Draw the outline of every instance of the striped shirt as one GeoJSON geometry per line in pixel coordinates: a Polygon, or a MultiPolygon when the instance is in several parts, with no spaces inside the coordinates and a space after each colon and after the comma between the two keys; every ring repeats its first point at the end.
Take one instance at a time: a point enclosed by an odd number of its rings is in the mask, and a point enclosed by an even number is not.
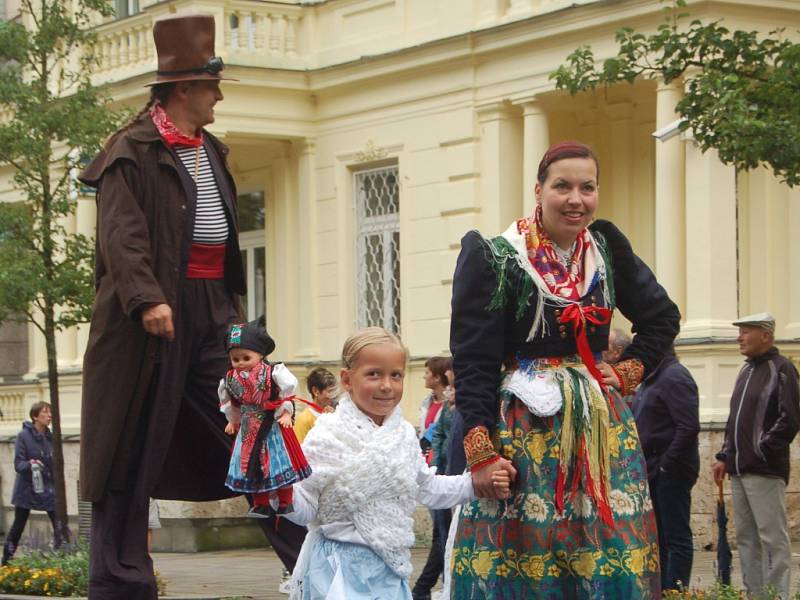
{"type": "MultiPolygon", "coordinates": [[[[228,223],[222,198],[204,146],[200,146],[199,159],[197,163],[197,200],[195,221],[192,242],[206,244],[225,244],[229,234],[228,223]]],[[[175,146],[174,149],[190,176],[194,177],[197,157],[197,147],[175,146]]]]}

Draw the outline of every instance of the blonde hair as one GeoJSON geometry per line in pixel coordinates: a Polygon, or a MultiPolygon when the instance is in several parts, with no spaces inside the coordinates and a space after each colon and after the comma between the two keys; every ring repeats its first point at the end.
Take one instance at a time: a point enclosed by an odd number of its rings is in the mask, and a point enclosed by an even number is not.
{"type": "Polygon", "coordinates": [[[402,342],[399,336],[380,327],[369,327],[358,330],[354,333],[345,341],[342,351],[342,363],[345,368],[349,369],[353,368],[357,361],[359,355],[367,346],[385,344],[395,345],[403,351],[406,360],[408,360],[408,350],[402,342]]]}

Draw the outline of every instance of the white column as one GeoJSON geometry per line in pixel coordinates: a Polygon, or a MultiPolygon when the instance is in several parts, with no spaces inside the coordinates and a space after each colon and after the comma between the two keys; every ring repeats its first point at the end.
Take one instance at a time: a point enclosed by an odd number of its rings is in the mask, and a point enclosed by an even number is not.
{"type": "Polygon", "coordinates": [[[549,126],[546,112],[539,101],[532,99],[521,103],[523,114],[523,161],[522,165],[523,177],[523,215],[531,215],[534,209],[535,201],[534,189],[537,178],[538,165],[550,144],[549,126]]]}
{"type": "Polygon", "coordinates": [[[607,145],[611,157],[610,164],[603,165],[600,182],[600,195],[601,207],[607,209],[610,203],[610,211],[606,212],[617,226],[626,233],[634,247],[638,247],[639,233],[634,227],[635,201],[632,197],[632,179],[635,175],[631,158],[634,145],[633,125],[634,105],[630,102],[620,102],[604,106],[604,111],[609,128],[607,145]]]}
{"type": "Polygon", "coordinates": [[[533,11],[533,7],[532,0],[511,0],[509,10],[507,16],[512,19],[530,15],[533,11]]]}
{"type": "MultiPolygon", "coordinates": [[[[25,377],[30,378],[37,376],[37,374],[42,373],[47,371],[47,359],[45,339],[39,329],[32,324],[28,324],[28,348],[29,370],[25,377]]],[[[38,322],[43,323],[40,312],[34,309],[34,315],[38,322]]]]}
{"type": "MultiPolygon", "coordinates": [[[[79,197],[77,201],[76,218],[76,232],[93,239],[95,235],[96,213],[96,204],[93,197],[79,197]]],[[[89,323],[77,326],[75,358],[74,365],[80,367],[83,362],[83,356],[85,352],[88,340],[89,330],[89,323]]]]}
{"type": "MultiPolygon", "coordinates": [[[[685,314],[685,287],[686,259],[684,187],[684,142],[679,135],[666,142],[655,140],[656,147],[655,198],[655,269],[658,280],[685,314]]],[[[660,84],[657,91],[656,128],[660,128],[674,121],[677,117],[675,106],[681,97],[682,91],[678,86],[660,84]]]]}
{"type": "Polygon", "coordinates": [[[523,216],[522,183],[522,129],[518,114],[511,105],[505,102],[497,102],[477,108],[480,127],[480,171],[482,198],[481,215],[481,228],[485,235],[496,235],[504,231],[513,220],[523,216]]]}
{"type": "Polygon", "coordinates": [[[789,263],[789,276],[786,283],[789,289],[788,322],[781,336],[786,338],[795,339],[800,338],[800,278],[798,274],[800,270],[800,188],[796,187],[789,190],[788,213],[788,234],[789,245],[786,259],[789,263]]]}
{"type": "MultiPolygon", "coordinates": [[[[77,327],[71,327],[56,332],[55,336],[56,340],[57,362],[59,369],[66,368],[70,368],[76,363],[77,339],[77,327]]],[[[67,236],[75,232],[75,214],[65,217],[62,221],[67,236]]],[[[56,319],[61,311],[61,307],[55,307],[56,319]]]]}
{"type": "Polygon", "coordinates": [[[477,23],[477,27],[485,27],[496,23],[499,18],[503,16],[503,0],[477,0],[476,4],[478,20],[477,23]]]}
{"type": "Polygon", "coordinates": [[[318,332],[319,328],[317,272],[318,255],[317,248],[316,176],[315,145],[314,139],[304,139],[294,143],[297,160],[297,234],[296,238],[299,270],[295,275],[296,298],[298,298],[298,345],[297,354],[298,358],[315,358],[319,356],[318,332]]]}
{"type": "Polygon", "coordinates": [[[709,150],[704,155],[694,143],[687,143],[685,147],[686,161],[685,195],[687,207],[691,207],[691,213],[685,224],[686,254],[686,303],[681,338],[735,338],[736,330],[731,324],[737,317],[737,240],[735,168],[720,163],[715,150],[709,150]]]}

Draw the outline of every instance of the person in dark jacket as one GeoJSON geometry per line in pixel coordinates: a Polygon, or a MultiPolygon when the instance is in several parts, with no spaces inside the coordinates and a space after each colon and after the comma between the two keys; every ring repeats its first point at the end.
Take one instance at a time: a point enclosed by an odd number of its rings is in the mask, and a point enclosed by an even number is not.
{"type": "Polygon", "coordinates": [[[744,584],[749,594],[757,596],[768,586],[774,587],[784,600],[789,598],[791,578],[791,550],[787,524],[784,495],[789,478],[789,447],[800,426],[800,392],[798,386],[798,373],[791,361],[781,355],[774,345],[775,318],[767,312],[741,318],[733,324],[739,327],[738,344],[746,361],[738,376],[732,396],[723,447],[712,467],[715,481],[721,482],[726,472],[731,479],[737,541],[744,584]]]}
{"type": "Polygon", "coordinates": [[[23,423],[22,431],[16,437],[14,462],[15,464],[16,478],[11,503],[15,508],[14,521],[9,531],[3,548],[2,565],[6,565],[14,555],[31,510],[46,511],[53,527],[56,547],[60,544],[55,512],[55,499],[53,483],[53,466],[52,435],[49,429],[51,418],[50,404],[42,401],[32,405],[29,414],[32,421],[23,423]],[[33,481],[35,469],[41,474],[41,489],[37,491],[33,481]]]}
{"type": "Polygon", "coordinates": [[[699,469],[698,435],[699,431],[699,399],[697,386],[689,371],[678,360],[673,351],[672,355],[665,357],[654,371],[644,379],[633,400],[633,412],[646,461],[652,501],[658,528],[662,590],[677,589],[689,586],[693,557],[693,544],[690,524],[691,506],[691,491],[698,477],[699,469]]]}
{"type": "Polygon", "coordinates": [[[97,189],[96,297],[87,347],[84,357],[80,475],[82,500],[92,501],[89,595],[93,600],[156,600],[158,588],[146,544],[149,498],[201,501],[223,499],[237,494],[224,487],[232,443],[224,431],[226,421],[218,409],[217,384],[230,366],[224,343],[227,326],[240,318],[239,299],[246,287],[239,244],[235,185],[226,161],[228,149],[204,128],[215,120],[214,107],[221,99],[222,59],[214,55],[214,16],[195,14],[168,17],[156,22],[152,30],[159,62],[149,102],[130,123],[114,134],[80,177],[80,181],[97,189]]]}

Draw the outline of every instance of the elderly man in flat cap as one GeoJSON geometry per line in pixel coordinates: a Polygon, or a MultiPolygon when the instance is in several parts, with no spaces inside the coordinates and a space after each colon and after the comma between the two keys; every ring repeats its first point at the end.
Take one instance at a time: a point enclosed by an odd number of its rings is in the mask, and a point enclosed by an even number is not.
{"type": "Polygon", "coordinates": [[[784,500],[784,494],[789,476],[789,447],[800,426],[800,393],[798,389],[798,372],[790,361],[781,355],[774,345],[775,319],[767,312],[744,317],[732,324],[739,327],[738,344],[746,361],[737,379],[733,393],[722,451],[717,454],[713,468],[714,482],[721,482],[726,472],[731,477],[737,541],[744,584],[749,594],[758,595],[771,585],[784,600],[789,599],[791,576],[791,552],[784,500]]]}
{"type": "Polygon", "coordinates": [[[223,63],[214,53],[214,18],[209,15],[176,16],[156,22],[153,33],[158,56],[158,70],[147,105],[130,123],[115,134],[81,176],[82,182],[97,188],[96,300],[84,362],[80,478],[82,498],[92,502],[91,562],[89,592],[91,600],[156,600],[156,583],[147,549],[148,498],[210,501],[234,495],[224,487],[231,441],[224,435],[225,419],[218,409],[217,383],[229,367],[224,345],[226,326],[238,318],[238,296],[245,293],[245,279],[239,245],[235,185],[226,163],[227,148],[203,128],[214,121],[214,106],[224,98],[219,88],[223,63]]]}

